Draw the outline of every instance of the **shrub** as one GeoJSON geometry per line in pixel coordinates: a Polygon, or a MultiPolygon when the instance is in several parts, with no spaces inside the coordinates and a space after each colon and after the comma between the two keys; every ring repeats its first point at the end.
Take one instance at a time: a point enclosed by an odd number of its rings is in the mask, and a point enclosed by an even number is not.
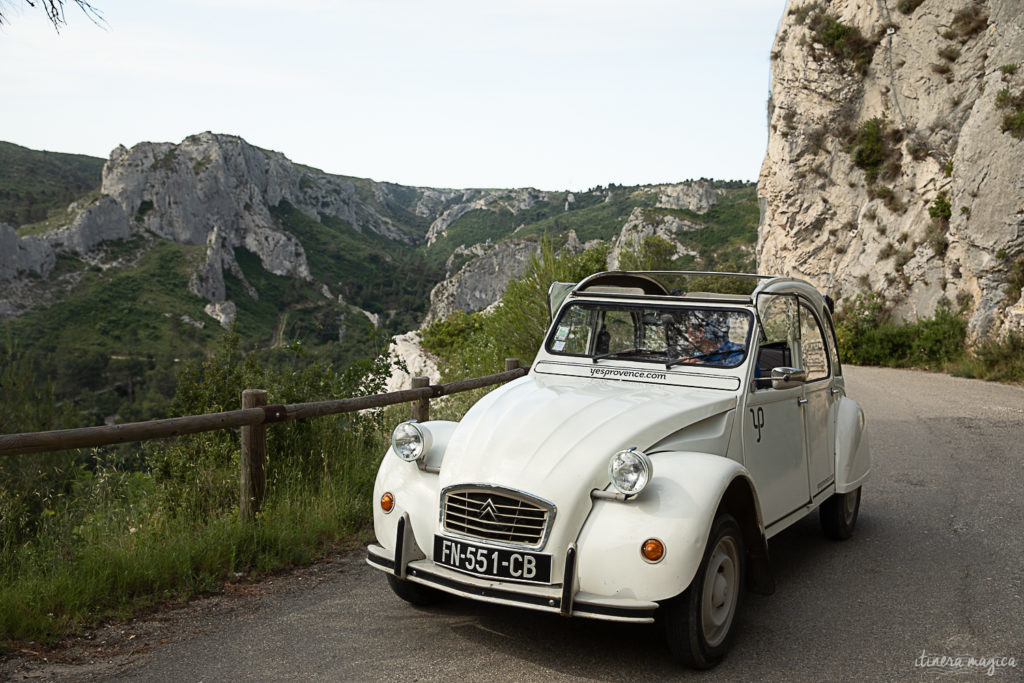
{"type": "Polygon", "coordinates": [[[1024,289],[1024,257],[1019,258],[1011,265],[1005,292],[1005,303],[1010,306],[1019,300],[1024,289]]]}
{"type": "Polygon", "coordinates": [[[1024,333],[1012,333],[1001,339],[983,339],[975,345],[964,359],[954,364],[950,371],[955,375],[988,380],[1019,382],[1024,381],[1024,333]]]}
{"type": "Polygon", "coordinates": [[[929,209],[929,214],[933,220],[944,221],[948,224],[952,214],[951,205],[944,192],[939,192],[929,209]]]}
{"type": "Polygon", "coordinates": [[[964,42],[972,36],[984,30],[988,24],[988,13],[979,3],[973,3],[956,12],[951,23],[951,29],[948,33],[964,42]]]}
{"type": "Polygon", "coordinates": [[[855,133],[853,140],[848,149],[855,165],[865,171],[867,183],[873,184],[877,178],[880,170],[888,155],[884,135],[886,120],[880,117],[875,117],[862,123],[855,133]]]}
{"type": "Polygon", "coordinates": [[[874,294],[860,295],[839,310],[836,317],[836,329],[840,352],[845,362],[894,367],[912,366],[942,369],[948,364],[963,357],[967,325],[964,315],[953,311],[948,303],[939,306],[933,317],[920,319],[912,323],[898,324],[893,321],[891,313],[879,295],[874,294]]]}
{"type": "Polygon", "coordinates": [[[957,60],[961,55],[961,51],[955,47],[951,46],[944,46],[938,50],[938,55],[944,59],[952,62],[957,60]]]}
{"type": "Polygon", "coordinates": [[[1015,63],[1005,64],[1000,67],[1001,73],[1004,75],[1012,75],[1016,73],[1019,67],[1019,65],[1015,63]]]}
{"type": "Polygon", "coordinates": [[[821,10],[821,5],[817,2],[812,2],[798,7],[794,7],[789,10],[789,15],[794,16],[794,21],[798,24],[804,24],[808,16],[813,12],[817,12],[821,10]]]}

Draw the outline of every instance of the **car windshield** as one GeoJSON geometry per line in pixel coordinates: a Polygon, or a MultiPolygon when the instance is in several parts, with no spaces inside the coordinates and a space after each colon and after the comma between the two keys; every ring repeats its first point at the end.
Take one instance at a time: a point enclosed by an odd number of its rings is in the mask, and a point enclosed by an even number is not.
{"type": "Polygon", "coordinates": [[[734,309],[685,306],[658,306],[592,302],[574,302],[564,308],[548,336],[546,350],[552,354],[590,358],[595,364],[604,360],[628,360],[661,363],[669,367],[677,365],[693,365],[731,368],[739,366],[746,358],[753,316],[748,311],[734,309]]]}

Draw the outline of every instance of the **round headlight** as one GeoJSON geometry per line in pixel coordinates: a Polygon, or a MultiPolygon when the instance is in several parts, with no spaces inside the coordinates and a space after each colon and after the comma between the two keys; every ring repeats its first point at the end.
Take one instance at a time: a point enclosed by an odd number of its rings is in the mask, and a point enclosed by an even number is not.
{"type": "Polygon", "coordinates": [[[626,495],[636,495],[646,487],[653,475],[653,467],[650,458],[644,453],[634,447],[615,453],[611,458],[608,469],[610,481],[618,491],[626,495]]]}
{"type": "Polygon", "coordinates": [[[406,422],[398,425],[395,429],[392,436],[392,449],[400,459],[411,462],[417,460],[423,453],[425,449],[425,438],[420,428],[414,422],[406,422]]]}

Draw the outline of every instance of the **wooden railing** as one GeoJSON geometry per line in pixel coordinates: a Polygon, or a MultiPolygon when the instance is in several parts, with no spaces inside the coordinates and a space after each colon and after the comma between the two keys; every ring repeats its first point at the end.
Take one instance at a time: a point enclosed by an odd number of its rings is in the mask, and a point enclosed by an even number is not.
{"type": "Polygon", "coordinates": [[[217,430],[241,427],[240,515],[245,519],[253,519],[258,511],[265,491],[266,424],[345,413],[411,402],[413,418],[421,422],[429,420],[429,400],[475,389],[504,383],[526,375],[529,369],[519,367],[519,359],[505,359],[505,372],[439,385],[430,385],[428,377],[413,377],[411,389],[361,397],[285,405],[267,405],[267,391],[252,389],[242,391],[242,409],[233,411],[114,425],[40,432],[0,435],[0,457],[138,442],[217,430]]]}

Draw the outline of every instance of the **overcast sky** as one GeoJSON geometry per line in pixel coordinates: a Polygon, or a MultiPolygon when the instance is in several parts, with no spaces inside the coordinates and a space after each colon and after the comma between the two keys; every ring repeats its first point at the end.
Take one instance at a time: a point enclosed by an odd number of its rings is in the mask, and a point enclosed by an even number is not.
{"type": "Polygon", "coordinates": [[[180,140],[203,130],[239,135],[256,146],[281,151],[294,161],[335,173],[433,187],[535,187],[548,190],[583,190],[595,185],[671,182],[700,177],[756,180],[766,147],[771,44],[786,0],[315,0],[94,1],[108,23],[99,29],[74,7],[67,8],[68,25],[57,35],[40,11],[19,0],[2,0],[7,22],[0,30],[0,139],[32,148],[105,157],[119,144],[180,140]]]}

